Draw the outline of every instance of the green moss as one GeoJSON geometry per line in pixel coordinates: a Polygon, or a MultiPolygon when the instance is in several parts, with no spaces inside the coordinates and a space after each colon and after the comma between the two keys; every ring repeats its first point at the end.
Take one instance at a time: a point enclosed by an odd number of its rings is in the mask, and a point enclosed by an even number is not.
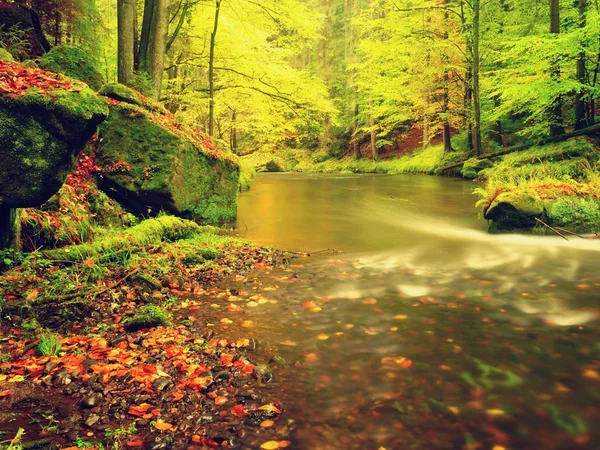
{"type": "Polygon", "coordinates": [[[170,321],[170,316],[165,310],[154,305],[147,305],[142,307],[138,313],[131,317],[126,318],[123,322],[125,330],[132,332],[133,331],[137,331],[143,329],[157,327],[163,325],[167,325],[170,321]]]}
{"type": "Polygon", "coordinates": [[[169,113],[164,107],[164,106],[150,98],[144,96],[140,93],[122,84],[116,83],[107,83],[99,90],[99,94],[112,99],[139,106],[156,113],[165,114],[169,113]]]}
{"type": "Polygon", "coordinates": [[[0,48],[0,60],[8,62],[14,62],[14,59],[10,52],[9,52],[5,49],[1,47],[0,48]]]}
{"type": "Polygon", "coordinates": [[[553,225],[565,227],[575,231],[587,232],[600,229],[600,200],[596,198],[565,197],[553,202],[549,212],[549,216],[553,225]]]}
{"type": "Polygon", "coordinates": [[[493,221],[493,226],[489,229],[492,231],[508,231],[522,229],[530,229],[536,225],[536,218],[540,219],[545,218],[545,209],[544,202],[537,196],[535,192],[528,190],[520,190],[503,193],[497,196],[485,213],[485,218],[493,221]]]}
{"type": "Polygon", "coordinates": [[[465,178],[470,179],[474,179],[478,177],[481,171],[492,166],[492,162],[488,160],[482,160],[475,158],[471,158],[465,162],[461,170],[461,175],[465,178]]]}
{"type": "Polygon", "coordinates": [[[240,171],[239,188],[241,192],[249,190],[254,179],[256,175],[256,171],[254,167],[248,162],[243,160],[240,164],[240,171]]]}
{"type": "Polygon", "coordinates": [[[304,150],[286,150],[276,154],[269,152],[259,152],[243,157],[243,160],[253,165],[257,171],[263,171],[277,167],[283,171],[309,172],[316,173],[377,173],[388,174],[421,173],[433,174],[440,168],[464,157],[464,153],[457,152],[449,153],[444,152],[443,146],[437,145],[415,151],[400,158],[376,161],[363,159],[358,160],[348,157],[341,159],[327,159],[321,162],[316,162],[323,159],[321,153],[314,154],[304,150]]]}
{"type": "Polygon", "coordinates": [[[104,83],[102,76],[90,57],[79,47],[68,45],[55,47],[39,59],[39,63],[42,68],[51,72],[62,73],[72,78],[83,81],[89,85],[92,89],[97,90],[101,88],[104,83]]]}
{"type": "Polygon", "coordinates": [[[112,105],[110,117],[100,128],[100,139],[98,147],[97,163],[103,167],[109,167],[122,160],[131,165],[131,170],[105,173],[99,182],[102,189],[137,214],[156,214],[163,210],[183,217],[200,219],[212,223],[216,223],[236,218],[239,166],[234,162],[199,148],[192,142],[179,137],[169,130],[153,122],[144,110],[130,105],[112,105]]]}
{"type": "Polygon", "coordinates": [[[42,252],[45,256],[51,259],[81,261],[99,254],[115,254],[122,250],[126,250],[131,248],[158,244],[164,241],[174,241],[187,238],[203,231],[202,227],[194,222],[171,216],[163,216],[152,219],[148,219],[133,227],[116,233],[91,244],[84,244],[61,249],[51,250],[42,252]]]}

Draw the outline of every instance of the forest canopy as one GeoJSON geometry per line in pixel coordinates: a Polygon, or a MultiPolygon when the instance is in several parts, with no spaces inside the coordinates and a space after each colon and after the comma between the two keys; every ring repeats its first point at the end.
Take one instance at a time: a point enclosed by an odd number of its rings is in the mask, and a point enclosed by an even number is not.
{"type": "MultiPolygon", "coordinates": [[[[555,135],[595,124],[600,66],[600,12],[598,2],[591,0],[425,0],[263,0],[72,0],[66,1],[14,0],[19,4],[35,9],[51,45],[74,44],[84,49],[107,82],[120,81],[163,101],[180,119],[203,129],[241,155],[260,150],[308,149],[338,155],[345,153],[377,157],[377,149],[395,145],[398,138],[412,133],[423,146],[442,140],[446,151],[458,149],[479,154],[487,149],[555,135]]],[[[3,46],[21,60],[26,54],[22,37],[7,29],[2,30],[3,46]]]]}

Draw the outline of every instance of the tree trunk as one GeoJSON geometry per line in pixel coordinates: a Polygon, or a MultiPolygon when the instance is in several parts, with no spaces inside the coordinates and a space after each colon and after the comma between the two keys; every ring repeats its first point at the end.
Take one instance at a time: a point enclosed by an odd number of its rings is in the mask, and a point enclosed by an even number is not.
{"type": "Polygon", "coordinates": [[[473,0],[473,40],[472,83],[473,105],[473,148],[476,156],[480,156],[482,152],[481,127],[481,114],[480,91],[480,83],[479,79],[480,73],[480,63],[481,63],[479,50],[480,42],[480,15],[481,9],[480,0],[473,0]]]}
{"type": "Polygon", "coordinates": [[[359,106],[357,101],[354,110],[354,130],[353,135],[354,143],[353,141],[354,158],[357,160],[361,158],[360,141],[358,136],[359,122],[359,106]]]}
{"type": "Polygon", "coordinates": [[[232,124],[231,128],[230,145],[233,152],[233,153],[237,153],[237,128],[236,124],[237,118],[236,111],[232,111],[232,124]]]}
{"type": "MultiPolygon", "coordinates": [[[[443,59],[443,64],[447,67],[444,67],[444,81],[442,97],[443,133],[444,152],[452,152],[453,150],[451,140],[451,132],[449,112],[449,95],[450,73],[448,66],[449,62],[449,58],[447,54],[444,54],[443,59]]],[[[444,0],[444,28],[443,37],[446,42],[449,38],[448,30],[450,26],[449,21],[449,11],[448,11],[450,0],[444,0]]]]}
{"type": "Polygon", "coordinates": [[[134,32],[135,26],[136,4],[135,0],[118,0],[118,9],[117,13],[118,17],[118,82],[130,86],[133,78],[134,64],[134,32]]]}
{"type": "Polygon", "coordinates": [[[216,39],[218,30],[220,9],[221,5],[221,0],[216,0],[215,5],[215,12],[213,30],[211,33],[209,63],[209,75],[208,73],[209,81],[209,135],[214,136],[215,107],[215,101],[214,94],[215,96],[214,75],[214,62],[216,39]]]}
{"type": "Polygon", "coordinates": [[[370,132],[370,140],[373,160],[378,160],[378,152],[376,144],[376,140],[375,123],[373,113],[373,103],[371,99],[370,104],[370,106],[369,123],[371,131],[370,132]]]}
{"type": "MultiPolygon", "coordinates": [[[[559,95],[552,103],[549,113],[550,123],[550,135],[553,136],[564,134],[563,120],[562,115],[562,100],[559,95]]],[[[560,34],[560,0],[550,0],[550,33],[555,34],[560,34]]],[[[551,70],[551,79],[557,84],[560,80],[561,75],[559,62],[557,60],[551,70]]]]}
{"type": "Polygon", "coordinates": [[[155,4],[156,0],[144,0],[144,8],[138,56],[139,59],[138,64],[139,70],[149,72],[150,68],[150,50],[151,46],[152,30],[154,27],[153,23],[155,18],[155,4]]]}
{"type": "Polygon", "coordinates": [[[473,144],[472,109],[472,61],[468,58],[472,58],[473,54],[472,40],[468,32],[468,23],[465,11],[465,4],[464,0],[461,0],[460,5],[460,16],[463,29],[463,32],[467,38],[466,41],[466,58],[465,63],[466,69],[464,86],[463,107],[463,125],[467,130],[467,150],[470,154],[473,150],[473,144]]]}
{"type": "Polygon", "coordinates": [[[155,11],[154,26],[152,30],[151,49],[151,63],[150,72],[152,80],[153,92],[154,98],[159,100],[161,96],[167,38],[169,19],[168,8],[169,0],[155,0],[156,4],[155,11]]]}
{"type": "Polygon", "coordinates": [[[5,249],[12,248],[16,250],[21,250],[20,233],[20,209],[7,209],[0,207],[0,249],[5,249]]]}
{"type": "MultiPolygon", "coordinates": [[[[577,63],[577,80],[580,84],[579,89],[576,95],[575,118],[575,129],[582,129],[589,125],[587,115],[587,107],[585,97],[586,91],[584,87],[586,83],[586,54],[585,49],[580,54],[577,63]]],[[[587,0],[578,0],[579,26],[581,28],[585,28],[586,24],[586,20],[587,0]]]]}

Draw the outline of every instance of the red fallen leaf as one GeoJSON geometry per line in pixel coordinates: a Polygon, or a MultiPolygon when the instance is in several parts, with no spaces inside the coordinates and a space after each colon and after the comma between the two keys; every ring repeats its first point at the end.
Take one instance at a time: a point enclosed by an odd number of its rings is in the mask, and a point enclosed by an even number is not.
{"type": "Polygon", "coordinates": [[[141,447],[144,445],[144,441],[140,439],[139,440],[135,440],[127,441],[126,444],[129,447],[141,447]]]}
{"type": "Polygon", "coordinates": [[[0,391],[0,398],[2,397],[6,397],[10,395],[11,395],[11,391],[9,390],[2,390],[4,391],[0,391]]]}
{"type": "Polygon", "coordinates": [[[248,413],[245,409],[243,405],[238,405],[240,404],[236,405],[230,410],[232,415],[242,418],[249,414],[248,413]]]}
{"type": "Polygon", "coordinates": [[[232,365],[233,359],[234,359],[234,355],[223,353],[220,356],[220,360],[223,365],[228,366],[232,365]]]}
{"type": "Polygon", "coordinates": [[[147,403],[142,403],[141,405],[135,406],[130,407],[128,413],[132,415],[139,416],[144,416],[148,410],[149,410],[154,407],[153,406],[147,403]]]}

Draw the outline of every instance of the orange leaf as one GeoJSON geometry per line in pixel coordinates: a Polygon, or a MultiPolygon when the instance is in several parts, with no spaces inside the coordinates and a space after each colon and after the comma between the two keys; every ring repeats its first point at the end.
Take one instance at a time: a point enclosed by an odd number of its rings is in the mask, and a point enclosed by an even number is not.
{"type": "Polygon", "coordinates": [[[240,404],[236,405],[231,409],[231,414],[237,417],[239,417],[241,418],[247,415],[248,414],[243,405],[238,405],[240,404]]]}
{"type": "Polygon", "coordinates": [[[154,428],[155,428],[160,431],[175,431],[176,429],[176,427],[169,423],[162,422],[160,421],[156,421],[158,422],[154,423],[154,428]]]}
{"type": "Polygon", "coordinates": [[[0,397],[5,397],[11,395],[11,391],[9,390],[2,390],[4,391],[0,391],[0,397]]]}
{"type": "Polygon", "coordinates": [[[39,294],[39,291],[36,289],[35,289],[31,291],[30,292],[26,297],[26,300],[33,300],[37,298],[39,294]]]}
{"type": "Polygon", "coordinates": [[[260,426],[261,428],[265,428],[272,427],[274,425],[274,421],[272,420],[266,420],[262,422],[261,421],[260,426]]]}
{"type": "Polygon", "coordinates": [[[214,401],[215,401],[215,405],[217,405],[219,406],[224,404],[227,403],[228,399],[226,397],[222,396],[217,396],[214,401]]]}
{"type": "Polygon", "coordinates": [[[144,441],[140,439],[136,440],[127,441],[126,444],[129,447],[141,447],[144,445],[144,441]]]}
{"type": "Polygon", "coordinates": [[[153,408],[153,406],[149,404],[145,403],[143,403],[140,405],[131,407],[128,412],[129,414],[142,417],[149,409],[153,408]]]}
{"type": "Polygon", "coordinates": [[[258,408],[260,410],[271,412],[278,414],[282,413],[281,412],[281,410],[274,405],[272,404],[266,404],[268,405],[264,405],[258,408]]]}

